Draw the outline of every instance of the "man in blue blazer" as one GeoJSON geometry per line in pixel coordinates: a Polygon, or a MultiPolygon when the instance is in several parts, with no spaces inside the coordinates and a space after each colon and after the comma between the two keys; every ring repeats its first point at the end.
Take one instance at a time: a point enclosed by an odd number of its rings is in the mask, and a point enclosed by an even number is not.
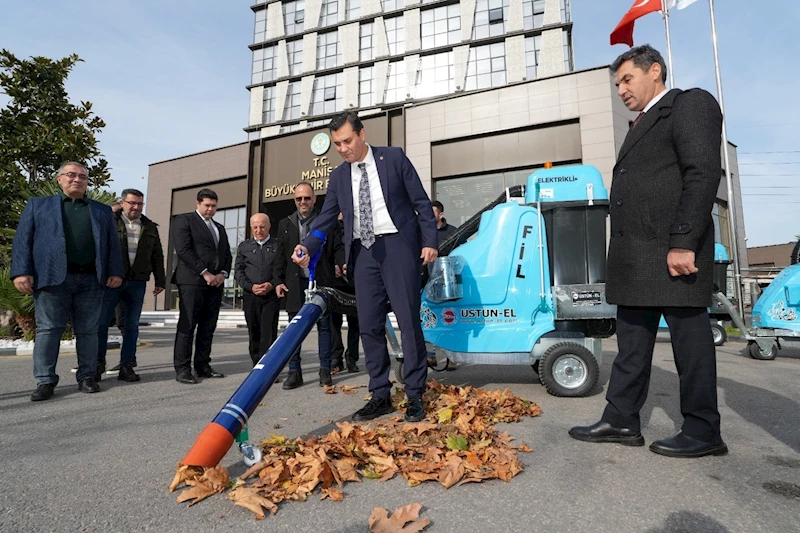
{"type": "MultiPolygon", "coordinates": [[[[436,260],[438,243],[437,228],[430,200],[413,166],[400,147],[373,147],[366,143],[366,133],[358,116],[353,112],[345,112],[332,120],[329,126],[335,147],[345,161],[332,172],[323,207],[313,228],[328,235],[341,212],[343,216],[346,271],[354,280],[360,331],[369,375],[372,400],[353,415],[353,420],[369,420],[393,411],[390,395],[391,386],[389,376],[391,364],[386,343],[385,324],[389,301],[400,326],[404,357],[404,378],[408,403],[405,419],[412,423],[426,418],[422,400],[427,372],[426,349],[420,322],[421,282],[420,267],[436,260]]],[[[305,267],[323,242],[310,233],[296,249],[292,260],[305,267]]]]}
{"type": "Polygon", "coordinates": [[[63,193],[47,197],[36,197],[29,199],[16,231],[12,251],[11,277],[18,291],[34,296],[37,330],[33,356],[37,388],[31,396],[32,401],[46,400],[52,397],[60,377],[55,373],[61,337],[70,318],[74,330],[78,355],[77,379],[81,392],[92,393],[99,391],[97,371],[98,327],[105,287],[116,288],[122,283],[123,269],[116,227],[110,206],[85,198],[89,178],[86,166],[71,161],[61,166],[57,178],[63,193]]]}

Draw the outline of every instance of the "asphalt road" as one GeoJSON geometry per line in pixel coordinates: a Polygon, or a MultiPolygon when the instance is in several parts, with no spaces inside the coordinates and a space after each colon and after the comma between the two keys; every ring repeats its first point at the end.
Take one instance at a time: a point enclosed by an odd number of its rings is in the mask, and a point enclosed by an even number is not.
{"type": "MultiPolygon", "coordinates": [[[[189,509],[166,490],[177,465],[200,431],[212,419],[249,371],[245,330],[221,331],[215,336],[213,366],[227,375],[226,379],[208,379],[193,387],[175,382],[171,363],[174,331],[144,327],[141,338],[150,345],[139,349],[140,383],[128,384],[104,377],[99,395],[80,394],[70,371],[76,356],[63,355],[59,367],[62,381],[53,400],[35,403],[28,401],[33,387],[31,356],[0,357],[0,532],[203,532],[208,531],[367,532],[367,519],[374,506],[392,509],[414,501],[424,504],[422,516],[432,519],[431,532],[692,532],[800,532],[800,351],[784,351],[775,362],[755,361],[744,355],[744,344],[732,342],[718,350],[719,394],[724,436],[732,453],[725,457],[688,460],[664,458],[641,448],[581,443],[567,436],[569,426],[596,422],[604,406],[603,389],[587,399],[560,399],[547,395],[529,367],[467,366],[430,376],[451,384],[467,384],[491,389],[506,388],[542,406],[542,416],[499,427],[532,447],[534,452],[520,455],[525,470],[508,483],[497,481],[445,489],[432,482],[410,489],[400,477],[386,483],[368,481],[344,485],[344,502],[319,501],[317,495],[305,502],[283,502],[277,514],[257,523],[252,514],[217,495],[189,509]]],[[[333,421],[343,419],[363,405],[363,395],[325,395],[316,384],[315,341],[308,341],[304,349],[306,386],[290,392],[275,386],[250,421],[251,440],[277,433],[290,437],[327,431],[333,421]]],[[[668,342],[658,342],[649,399],[643,411],[643,432],[648,442],[674,434],[680,424],[677,378],[668,342]]],[[[606,385],[616,343],[607,340],[600,384],[606,385]]],[[[238,451],[232,451],[222,460],[234,476],[243,470],[238,451]]],[[[364,373],[334,376],[335,383],[365,384],[368,377],[364,373]]],[[[108,359],[116,363],[116,350],[108,359]]]]}

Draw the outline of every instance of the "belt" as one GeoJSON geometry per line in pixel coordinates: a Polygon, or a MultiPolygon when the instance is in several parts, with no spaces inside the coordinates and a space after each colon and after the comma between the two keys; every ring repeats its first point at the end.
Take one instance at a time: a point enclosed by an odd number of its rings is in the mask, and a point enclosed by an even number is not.
{"type": "Polygon", "coordinates": [[[94,262],[84,265],[80,265],[72,263],[68,263],[67,268],[67,273],[80,274],[92,274],[96,273],[96,266],[94,262]]]}

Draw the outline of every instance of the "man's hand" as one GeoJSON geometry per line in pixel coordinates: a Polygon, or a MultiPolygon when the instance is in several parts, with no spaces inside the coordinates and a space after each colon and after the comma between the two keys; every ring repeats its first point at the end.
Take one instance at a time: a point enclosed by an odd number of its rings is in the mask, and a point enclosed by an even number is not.
{"type": "Polygon", "coordinates": [[[284,296],[288,291],[288,289],[285,284],[279,284],[279,285],[275,287],[276,293],[276,295],[280,298],[284,297],[284,296]]]}
{"type": "Polygon", "coordinates": [[[436,248],[426,247],[422,248],[422,252],[420,257],[423,261],[423,266],[424,266],[433,262],[437,259],[438,255],[438,251],[436,248]]]}
{"type": "Polygon", "coordinates": [[[307,249],[305,246],[298,244],[295,248],[292,256],[292,260],[301,267],[306,268],[310,261],[310,257],[307,249]]]}
{"type": "Polygon", "coordinates": [[[109,288],[114,289],[120,287],[123,281],[122,277],[116,276],[110,276],[107,280],[106,286],[109,288]]]}
{"type": "Polygon", "coordinates": [[[217,287],[222,286],[225,280],[225,276],[221,273],[214,276],[214,282],[213,286],[217,287]]]}
{"type": "Polygon", "coordinates": [[[19,276],[14,278],[13,282],[17,290],[22,293],[29,295],[33,294],[33,276],[27,275],[25,276],[19,276]]]}
{"type": "Polygon", "coordinates": [[[156,296],[163,292],[165,289],[164,287],[160,287],[156,286],[153,291],[153,295],[156,296]]]}
{"type": "Polygon", "coordinates": [[[340,266],[338,265],[334,265],[335,273],[335,277],[337,278],[341,278],[342,276],[342,270],[340,266]]]}
{"type": "Polygon", "coordinates": [[[214,275],[207,271],[202,274],[202,276],[206,282],[208,286],[214,286],[215,279],[214,275]]]}
{"type": "Polygon", "coordinates": [[[675,248],[668,251],[667,261],[667,265],[671,276],[675,277],[693,274],[699,271],[695,264],[695,252],[690,250],[675,248]]]}

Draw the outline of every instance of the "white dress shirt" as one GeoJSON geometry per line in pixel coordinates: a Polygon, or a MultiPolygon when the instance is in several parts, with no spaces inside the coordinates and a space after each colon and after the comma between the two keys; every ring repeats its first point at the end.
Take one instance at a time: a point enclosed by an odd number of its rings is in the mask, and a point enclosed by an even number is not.
{"type": "Polygon", "coordinates": [[[371,146],[368,145],[368,153],[362,162],[351,163],[351,177],[354,213],[353,238],[360,239],[359,198],[359,191],[362,173],[358,163],[365,163],[370,187],[370,197],[372,206],[373,228],[375,236],[399,232],[398,231],[389,214],[381,186],[376,164],[371,146]]]}
{"type": "MultiPolygon", "coordinates": [[[[201,217],[201,218],[209,229],[212,231],[216,239],[216,242],[219,243],[220,238],[218,229],[216,225],[211,218],[207,218],[202,215],[197,209],[196,214],[201,217]]],[[[226,278],[229,272],[224,271],[220,271],[226,278]]],[[[208,271],[208,269],[204,269],[201,273],[201,275],[208,271]]]]}
{"type": "Polygon", "coordinates": [[[670,89],[665,89],[660,93],[654,96],[654,97],[646,106],[643,110],[642,112],[645,113],[647,112],[653,107],[666,95],[669,90],[670,89]]]}

